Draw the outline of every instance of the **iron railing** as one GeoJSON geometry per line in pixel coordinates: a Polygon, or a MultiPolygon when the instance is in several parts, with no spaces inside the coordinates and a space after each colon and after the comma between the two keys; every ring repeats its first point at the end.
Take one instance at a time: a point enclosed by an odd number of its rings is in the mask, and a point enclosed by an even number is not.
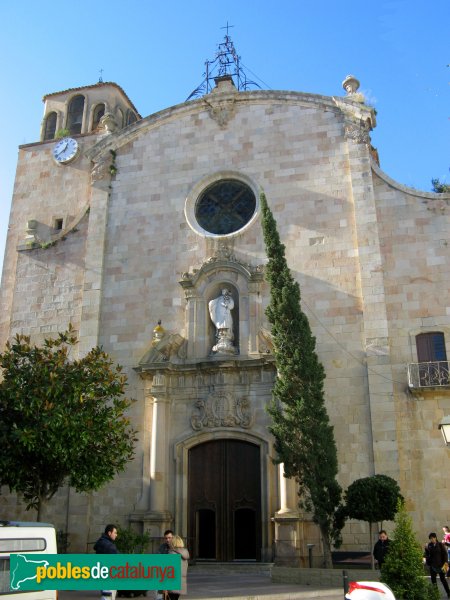
{"type": "Polygon", "coordinates": [[[412,363],[408,365],[408,384],[410,388],[444,387],[450,387],[449,362],[447,361],[435,361],[431,362],[412,363]]]}

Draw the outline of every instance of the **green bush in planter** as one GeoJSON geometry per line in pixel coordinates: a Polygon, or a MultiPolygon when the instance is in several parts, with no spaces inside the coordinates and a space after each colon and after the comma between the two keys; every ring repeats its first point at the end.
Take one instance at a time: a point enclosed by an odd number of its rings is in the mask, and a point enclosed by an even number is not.
{"type": "Polygon", "coordinates": [[[391,537],[389,549],[382,567],[380,580],[388,585],[392,589],[397,600],[440,600],[440,595],[437,586],[432,586],[426,577],[423,562],[424,551],[417,539],[412,524],[412,520],[406,510],[403,502],[399,501],[395,521],[395,527],[391,537]]]}

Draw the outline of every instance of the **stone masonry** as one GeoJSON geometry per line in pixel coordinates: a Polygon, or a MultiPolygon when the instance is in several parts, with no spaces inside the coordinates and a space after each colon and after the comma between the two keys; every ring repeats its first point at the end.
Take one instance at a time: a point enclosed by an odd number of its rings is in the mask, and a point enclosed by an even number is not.
{"type": "MultiPolygon", "coordinates": [[[[265,409],[275,374],[265,314],[270,292],[262,274],[266,260],[260,222],[258,195],[264,190],[286,249],[286,259],[302,290],[302,308],[309,318],[326,375],[326,403],[337,441],[341,485],[345,488],[357,478],[383,473],[398,480],[420,537],[450,521],[444,465],[449,457],[437,425],[450,411],[450,386],[412,391],[408,386],[407,366],[417,361],[416,334],[442,331],[450,354],[450,316],[449,195],[419,192],[391,180],[376,164],[370,150],[370,130],[376,125],[373,110],[351,94],[338,98],[295,92],[256,91],[240,93],[226,80],[205,97],[162,110],[116,131],[87,133],[78,136],[81,155],[69,165],[56,165],[52,157],[53,139],[20,147],[1,290],[1,344],[17,333],[29,333],[36,342],[73,324],[80,334],[80,354],[99,343],[125,369],[129,379],[128,394],[134,401],[129,415],[140,432],[135,461],[106,488],[86,496],[62,489],[52,503],[50,519],[71,535],[71,551],[84,551],[110,520],[150,531],[156,539],[167,525],[188,538],[188,451],[201,442],[236,438],[258,446],[261,458],[261,500],[262,558],[284,564],[307,560],[307,543],[316,543],[314,552],[321,554],[319,534],[309,517],[298,510],[294,482],[287,482],[272,461],[275,457],[265,409]],[[254,191],[258,203],[254,219],[233,235],[215,236],[199,231],[194,222],[197,195],[211,183],[226,178],[241,180],[254,191]],[[206,304],[223,282],[231,286],[238,301],[239,355],[226,360],[210,354],[212,333],[206,304]],[[207,426],[199,414],[221,401],[221,423],[207,426]],[[162,320],[162,342],[153,343],[157,320],[162,320]],[[63,231],[54,231],[56,219],[63,219],[63,231]]],[[[367,533],[364,523],[349,522],[344,531],[344,550],[366,550],[367,533]]],[[[1,490],[0,518],[28,518],[20,501],[1,490]]]]}

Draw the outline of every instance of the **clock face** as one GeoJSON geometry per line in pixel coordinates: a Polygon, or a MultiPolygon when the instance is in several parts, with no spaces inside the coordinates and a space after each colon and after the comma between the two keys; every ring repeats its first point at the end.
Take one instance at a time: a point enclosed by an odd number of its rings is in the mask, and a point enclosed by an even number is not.
{"type": "Polygon", "coordinates": [[[74,159],[78,152],[79,148],[77,141],[74,138],[66,137],[59,141],[55,146],[52,151],[54,159],[59,163],[66,163],[74,159]]]}

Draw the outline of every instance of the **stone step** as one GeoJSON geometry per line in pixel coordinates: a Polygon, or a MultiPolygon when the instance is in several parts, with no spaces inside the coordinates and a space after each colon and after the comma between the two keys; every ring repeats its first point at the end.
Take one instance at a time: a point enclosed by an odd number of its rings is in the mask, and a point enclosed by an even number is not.
{"type": "Polygon", "coordinates": [[[244,573],[253,574],[259,573],[270,574],[273,564],[273,563],[252,562],[244,561],[222,562],[218,562],[200,561],[198,560],[189,564],[189,568],[190,572],[210,574],[219,573],[233,573],[240,574],[244,573]]]}

